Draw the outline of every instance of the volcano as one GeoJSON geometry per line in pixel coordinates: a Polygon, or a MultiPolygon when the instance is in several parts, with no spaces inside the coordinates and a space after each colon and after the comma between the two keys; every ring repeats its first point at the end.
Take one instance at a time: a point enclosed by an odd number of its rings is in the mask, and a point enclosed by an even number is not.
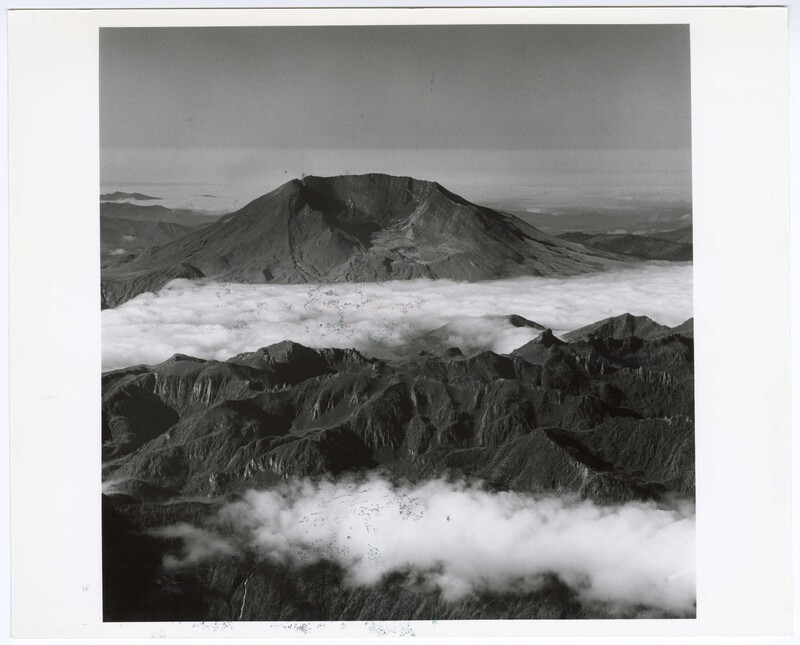
{"type": "Polygon", "coordinates": [[[378,174],[294,179],[209,226],[161,246],[149,248],[131,261],[109,268],[102,279],[102,297],[107,306],[115,306],[145,291],[156,291],[172,279],[190,276],[245,283],[369,282],[423,278],[476,281],[524,276],[565,276],[614,268],[623,262],[620,256],[592,249],[547,235],[515,217],[473,204],[435,182],[378,174]]]}

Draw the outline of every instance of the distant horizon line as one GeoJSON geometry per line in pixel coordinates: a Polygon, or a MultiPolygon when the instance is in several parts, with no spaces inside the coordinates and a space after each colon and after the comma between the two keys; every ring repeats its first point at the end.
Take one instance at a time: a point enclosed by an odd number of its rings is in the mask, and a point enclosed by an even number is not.
{"type": "MultiPolygon", "coordinates": [[[[526,188],[558,192],[577,191],[584,193],[594,191],[604,192],[615,191],[628,191],[638,193],[644,193],[661,189],[677,189],[686,188],[683,183],[635,184],[618,184],[614,186],[602,185],[585,185],[581,186],[562,184],[546,184],[540,183],[520,184],[519,182],[503,183],[498,182],[490,185],[499,188],[526,188]]],[[[129,187],[171,187],[194,186],[210,188],[215,187],[223,187],[231,189],[253,188],[265,185],[264,181],[251,181],[243,183],[190,181],[152,181],[113,179],[101,179],[98,186],[102,189],[118,189],[129,187]]],[[[375,175],[413,179],[448,186],[436,179],[428,179],[423,175],[374,171],[375,172],[303,173],[295,175],[287,175],[284,181],[275,183],[276,187],[295,180],[301,180],[306,177],[328,178],[343,177],[359,177],[375,175]]],[[[691,194],[677,199],[691,200],[691,194]]],[[[459,182],[446,182],[451,186],[459,182]]]]}

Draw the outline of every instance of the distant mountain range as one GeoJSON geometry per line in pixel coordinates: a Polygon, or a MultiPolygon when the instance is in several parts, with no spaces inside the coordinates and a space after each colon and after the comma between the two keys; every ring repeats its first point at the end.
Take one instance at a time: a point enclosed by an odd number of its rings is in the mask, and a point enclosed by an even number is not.
{"type": "Polygon", "coordinates": [[[130,221],[140,221],[170,223],[188,226],[203,226],[214,222],[218,219],[214,216],[206,215],[187,209],[172,209],[158,204],[144,205],[127,202],[108,202],[100,202],[100,215],[107,222],[113,219],[122,219],[130,221]]]}
{"type": "Polygon", "coordinates": [[[140,251],[149,247],[161,245],[184,236],[193,231],[194,227],[167,221],[139,220],[101,216],[100,229],[101,252],[113,252],[119,250],[126,252],[140,251]]]}
{"type": "Polygon", "coordinates": [[[113,202],[132,200],[144,201],[153,200],[159,200],[160,198],[151,196],[136,192],[131,193],[127,192],[115,191],[116,192],[101,194],[100,197],[100,201],[113,202]]]}
{"type": "MultiPolygon", "coordinates": [[[[691,261],[693,257],[693,246],[691,242],[691,228],[688,233],[689,243],[673,241],[655,236],[648,236],[628,234],[607,234],[593,235],[581,232],[573,232],[561,234],[558,238],[581,244],[587,248],[630,256],[637,258],[649,260],[684,261],[691,261]]],[[[671,234],[677,238],[686,238],[686,233],[682,230],[664,234],[671,234]]]]}
{"type": "Polygon", "coordinates": [[[684,242],[692,242],[691,237],[684,239],[665,238],[663,234],[688,227],[691,231],[692,203],[651,201],[638,203],[634,202],[627,204],[619,203],[596,208],[562,205],[549,205],[543,204],[540,208],[528,210],[498,208],[502,212],[507,212],[551,235],[582,232],[590,235],[611,234],[632,234],[684,242]]]}
{"type": "Polygon", "coordinates": [[[542,595],[512,595],[495,605],[486,597],[442,604],[435,594],[402,582],[402,575],[369,592],[342,585],[342,571],[332,564],[293,568],[247,558],[218,557],[167,575],[161,567],[163,555],[175,551],[175,542],[148,536],[144,530],[184,521],[198,527],[226,502],[247,489],[265,489],[287,477],[376,473],[392,481],[420,481],[440,477],[483,481],[490,489],[552,494],[576,494],[603,504],[694,495],[694,366],[691,321],[672,329],[644,317],[625,315],[597,322],[557,339],[550,330],[506,356],[488,351],[465,357],[459,348],[440,348],[438,336],[430,348],[394,361],[368,358],[354,350],[313,349],[288,341],[239,355],[223,362],[177,355],[156,366],[134,366],[102,375],[102,438],[106,492],[103,515],[105,620],[114,620],[312,620],[400,620],[442,618],[603,617],[550,581],[542,595]],[[393,602],[377,603],[386,594],[393,602]]]}
{"type": "MultiPolygon", "coordinates": [[[[146,250],[131,261],[110,267],[103,275],[102,290],[105,303],[112,307],[142,292],[157,290],[169,281],[190,271],[193,275],[238,282],[263,283],[353,282],[424,278],[443,278],[472,281],[531,275],[542,276],[572,275],[622,266],[623,257],[551,237],[514,217],[469,202],[434,182],[377,174],[361,175],[294,179],[208,226],[166,244],[146,250]]],[[[137,206],[107,203],[103,215],[142,219],[159,206],[137,206]]]]}

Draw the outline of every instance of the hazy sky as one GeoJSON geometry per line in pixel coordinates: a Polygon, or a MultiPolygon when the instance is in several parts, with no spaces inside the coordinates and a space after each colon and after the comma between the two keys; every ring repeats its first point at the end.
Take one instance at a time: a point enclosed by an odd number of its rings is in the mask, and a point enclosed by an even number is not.
{"type": "Polygon", "coordinates": [[[605,174],[604,184],[689,186],[690,134],[689,27],[684,25],[420,26],[101,29],[100,48],[102,178],[104,182],[186,181],[247,183],[278,174],[364,172],[374,170],[426,177],[432,173],[472,173],[473,180],[517,184],[527,174],[540,176],[552,158],[563,174],[581,184],[597,172],[605,174]]]}

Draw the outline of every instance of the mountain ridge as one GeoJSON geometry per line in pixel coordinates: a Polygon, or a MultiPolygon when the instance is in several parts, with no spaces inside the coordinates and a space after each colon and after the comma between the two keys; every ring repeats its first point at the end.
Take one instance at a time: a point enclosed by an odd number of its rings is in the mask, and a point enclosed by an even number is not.
{"type": "MultiPolygon", "coordinates": [[[[164,563],[181,555],[179,535],[202,535],[218,511],[250,490],[273,490],[283,480],[362,482],[373,476],[399,486],[437,480],[479,483],[484,490],[582,498],[601,505],[647,500],[655,505],[694,498],[694,350],[690,320],[651,340],[614,332],[653,330],[658,323],[644,319],[637,324],[603,325],[589,340],[559,341],[546,329],[541,337],[506,355],[486,351],[467,357],[456,351],[437,356],[424,352],[399,360],[369,358],[352,349],[311,349],[288,339],[220,362],[177,354],[155,366],[134,366],[102,374],[104,620],[394,620],[502,618],[609,617],[609,609],[568,594],[556,571],[552,580],[536,593],[480,594],[461,602],[446,602],[434,591],[414,584],[415,572],[394,572],[373,589],[355,589],[332,561],[275,564],[248,551],[240,556],[220,552],[167,569],[164,563]]],[[[681,617],[669,612],[635,606],[628,617],[681,617]]],[[[515,316],[508,324],[537,324],[515,316]]]]}
{"type": "MultiPolygon", "coordinates": [[[[528,491],[583,491],[588,480],[577,476],[573,460],[612,480],[633,499],[673,488],[682,494],[694,490],[680,470],[664,471],[658,460],[648,464],[650,475],[608,457],[623,448],[631,459],[648,459],[650,440],[618,428],[636,428],[640,420],[656,436],[680,431],[687,439],[693,431],[693,341],[677,333],[657,335],[653,320],[618,317],[653,329],[649,339],[638,338],[636,325],[612,326],[605,321],[594,324],[606,334],[559,342],[548,333],[506,355],[485,350],[469,357],[452,351],[437,356],[424,352],[399,360],[369,358],[352,349],[312,349],[288,340],[219,361],[176,355],[155,366],[135,366],[103,374],[103,457],[114,478],[141,480],[164,489],[205,494],[289,476],[305,476],[382,467],[410,479],[456,470],[480,476],[500,448],[528,436],[541,455],[553,453],[561,473],[535,474],[516,462],[512,471],[494,470],[495,478],[518,479],[528,491]],[[613,446],[587,433],[601,426],[616,434],[613,446]]],[[[602,489],[587,495],[602,501],[602,489]]]]}
{"type": "Polygon", "coordinates": [[[672,328],[660,324],[645,316],[635,316],[629,313],[607,318],[580,328],[571,331],[563,335],[562,339],[570,342],[582,340],[588,340],[593,337],[620,339],[632,336],[646,340],[652,340],[669,334],[672,328]]]}

